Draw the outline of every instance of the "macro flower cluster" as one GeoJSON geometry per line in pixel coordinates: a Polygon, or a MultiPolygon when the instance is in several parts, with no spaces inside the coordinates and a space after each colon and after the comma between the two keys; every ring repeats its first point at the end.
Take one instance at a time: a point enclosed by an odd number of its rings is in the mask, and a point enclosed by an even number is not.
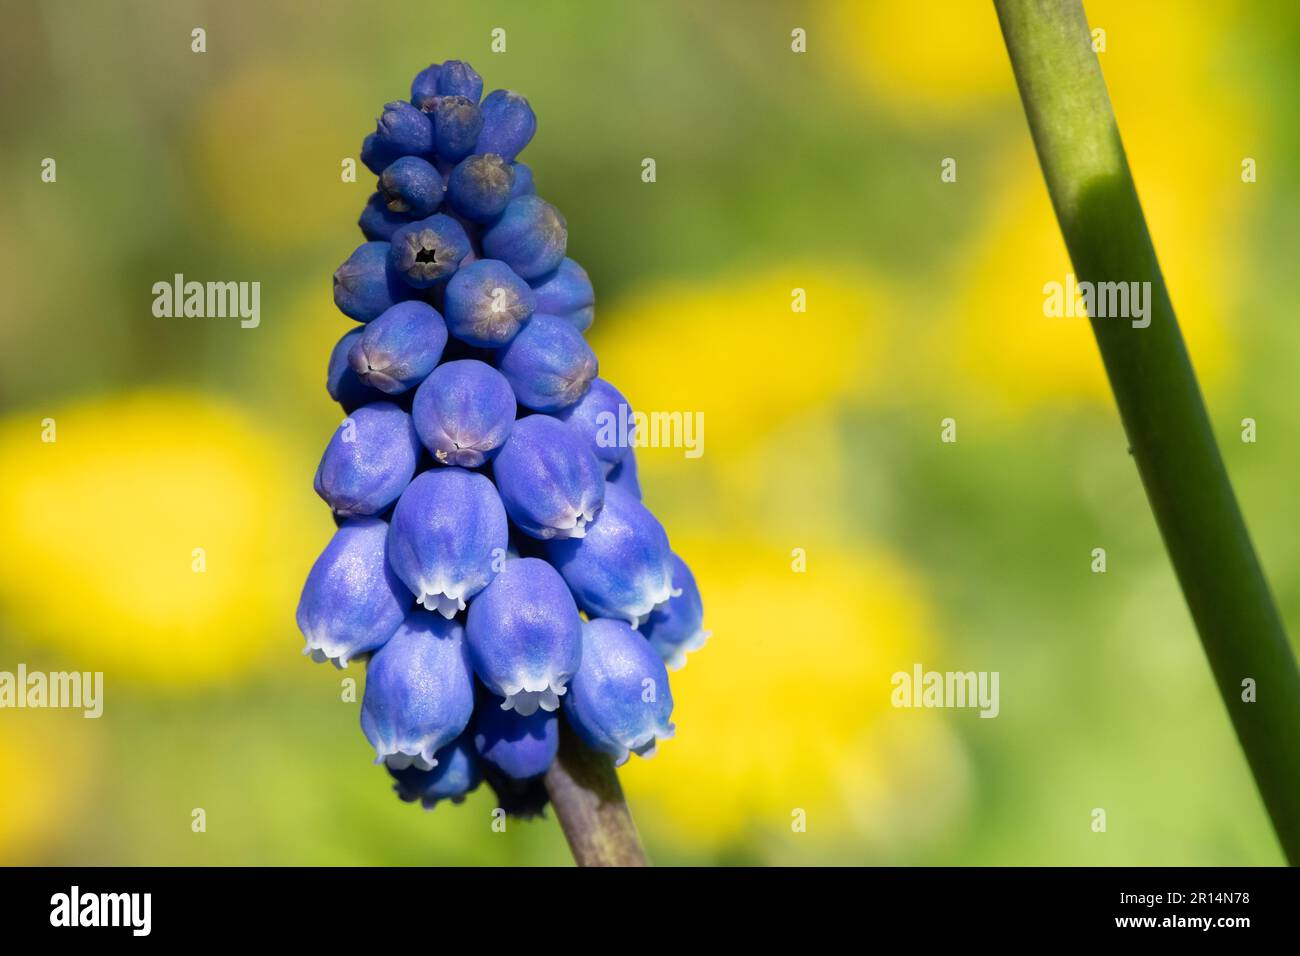
{"type": "Polygon", "coordinates": [[[417,74],[408,100],[387,103],[360,156],[379,181],[358,221],[365,240],[334,273],[334,302],[357,326],[344,333],[330,356],[326,387],[347,415],[323,451],[314,488],[334,512],[337,530],[308,575],[296,617],[312,659],[344,667],[353,658],[367,660],[361,727],[406,801],[459,800],[486,778],[509,813],[533,814],[546,803],[541,778],[558,753],[560,712],[584,743],[624,763],[632,752],[647,757],[673,731],[668,670],[704,641],[701,600],[692,573],[672,551],[662,526],[640,500],[628,401],[598,375],[598,362],[583,335],[594,319],[594,291],[585,270],[566,255],[567,224],[559,211],[537,195],[531,169],[516,159],[535,134],[537,120],[527,100],[511,90],[484,94],[481,77],[466,63],[447,60],[417,74]]]}

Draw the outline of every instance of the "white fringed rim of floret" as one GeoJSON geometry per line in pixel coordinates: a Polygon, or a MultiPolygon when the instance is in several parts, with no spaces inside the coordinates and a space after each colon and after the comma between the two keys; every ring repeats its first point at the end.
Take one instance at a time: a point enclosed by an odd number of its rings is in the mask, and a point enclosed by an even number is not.
{"type": "Polygon", "coordinates": [[[674,671],[681,669],[687,663],[687,654],[698,650],[704,646],[711,635],[711,631],[705,631],[701,627],[683,641],[674,643],[656,639],[651,636],[650,643],[665,661],[667,668],[674,671]]]}
{"type": "Polygon", "coordinates": [[[649,759],[656,755],[658,741],[670,739],[675,735],[675,725],[670,722],[663,724],[657,724],[649,728],[627,741],[615,741],[624,748],[615,760],[615,765],[620,766],[626,763],[633,752],[643,759],[649,759]]]}
{"type": "Polygon", "coordinates": [[[648,588],[638,587],[638,593],[645,593],[646,597],[632,606],[622,609],[622,613],[609,616],[625,618],[635,630],[645,623],[654,611],[666,605],[669,600],[682,594],[682,589],[671,587],[671,572],[662,577],[662,584],[648,588]]]}
{"type": "Polygon", "coordinates": [[[350,660],[357,652],[346,642],[334,639],[322,629],[314,629],[309,633],[305,633],[306,643],[302,651],[302,655],[310,655],[313,662],[319,663],[330,662],[340,670],[346,668],[350,660]]]}
{"type": "Polygon", "coordinates": [[[572,675],[563,675],[526,679],[522,683],[515,685],[504,685],[500,688],[503,698],[501,710],[514,710],[522,716],[530,716],[539,709],[549,713],[559,709],[560,699],[567,691],[566,684],[572,675]]]}
{"type": "Polygon", "coordinates": [[[440,573],[432,580],[425,579],[420,582],[420,588],[417,594],[417,603],[427,610],[436,612],[450,620],[466,608],[468,599],[479,592],[487,584],[485,580],[477,579],[470,581],[450,582],[440,573]]]}

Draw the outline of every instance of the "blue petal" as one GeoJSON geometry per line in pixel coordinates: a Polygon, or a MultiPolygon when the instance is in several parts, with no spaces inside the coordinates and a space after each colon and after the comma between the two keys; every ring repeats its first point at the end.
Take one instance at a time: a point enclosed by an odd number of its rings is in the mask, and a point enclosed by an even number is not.
{"type": "Polygon", "coordinates": [[[481,699],[476,710],[472,730],[475,749],[480,756],[511,778],[524,779],[546,773],[557,754],[559,737],[556,713],[539,710],[526,717],[513,710],[502,709],[495,698],[481,699]]]}
{"type": "Polygon", "coordinates": [[[438,367],[417,389],[412,409],[412,415],[418,436],[439,463],[470,468],[480,466],[496,455],[511,433],[517,410],[514,394],[505,378],[488,364],[472,359],[448,362],[438,367]]]}
{"type": "Polygon", "coordinates": [[[415,471],[420,446],[410,415],[389,401],[362,406],[344,420],[332,437],[322,457],[315,476],[315,491],[342,517],[377,515],[387,509],[407,487],[415,471]]]}
{"type": "Polygon", "coordinates": [[[398,501],[390,523],[388,560],[399,577],[405,582],[422,606],[450,618],[465,608],[468,600],[488,585],[505,558],[508,541],[508,528],[505,512],[495,488],[485,476],[458,468],[443,468],[424,472],[414,479],[398,501]]]}
{"type": "Polygon", "coordinates": [[[604,499],[603,469],[579,432],[546,415],[532,415],[517,421],[494,463],[494,473],[499,493],[508,515],[518,528],[530,536],[542,539],[584,536],[587,525],[600,512],[604,499]]]}
{"type": "Polygon", "coordinates": [[[520,404],[537,411],[556,412],[573,405],[585,394],[598,373],[598,363],[594,353],[579,332],[561,318],[536,312],[509,344],[498,352],[496,360],[499,369],[510,383],[520,404]]]}
{"type": "Polygon", "coordinates": [[[648,619],[640,628],[641,632],[664,659],[670,669],[678,669],[685,665],[687,653],[703,646],[709,635],[703,628],[703,616],[702,599],[692,572],[680,557],[673,553],[673,571],[672,580],[674,594],[665,605],[653,611],[648,619]]]}
{"type": "Polygon", "coordinates": [[[617,764],[625,763],[631,751],[645,757],[653,755],[658,740],[669,738],[675,731],[670,719],[673,706],[667,671],[662,660],[641,634],[622,621],[598,618],[583,624],[582,661],[565,700],[565,713],[576,733],[590,746],[614,756],[617,764]]]}
{"type": "Polygon", "coordinates": [[[426,810],[431,810],[440,800],[449,799],[454,803],[459,803],[482,782],[482,774],[470,735],[467,730],[449,744],[435,753],[436,764],[432,769],[422,770],[414,765],[401,769],[387,768],[394,781],[394,790],[404,802],[420,802],[426,810]]]}
{"type": "Polygon", "coordinates": [[[305,652],[320,662],[328,660],[343,668],[353,656],[380,648],[400,625],[412,602],[410,594],[390,568],[385,558],[388,524],[376,518],[360,518],[343,521],[310,571],[302,592],[296,615],[297,624],[306,639],[305,652]]]}
{"type": "Polygon", "coordinates": [[[422,770],[437,766],[435,752],[452,742],[468,725],[474,707],[474,684],[465,651],[463,626],[419,609],[412,611],[390,639],[369,660],[361,712],[361,728],[376,751],[376,762],[382,761],[397,770],[413,765],[422,770]]]}
{"type": "Polygon", "coordinates": [[[591,616],[620,618],[635,626],[643,622],[654,609],[667,601],[672,593],[672,561],[667,537],[661,525],[635,497],[606,482],[604,506],[595,520],[588,525],[584,538],[554,539],[545,543],[550,562],[559,570],[581,607],[591,616]]]}
{"type": "Polygon", "coordinates": [[[509,707],[526,716],[540,709],[554,711],[581,659],[581,620],[571,595],[556,570],[538,558],[509,559],[490,585],[470,604],[466,628],[470,659],[478,678],[509,707]]]}
{"type": "Polygon", "coordinates": [[[602,464],[605,474],[613,470],[623,459],[634,442],[635,430],[633,415],[629,404],[620,392],[603,379],[596,378],[585,395],[573,405],[556,412],[555,416],[575,430],[602,464]]]}

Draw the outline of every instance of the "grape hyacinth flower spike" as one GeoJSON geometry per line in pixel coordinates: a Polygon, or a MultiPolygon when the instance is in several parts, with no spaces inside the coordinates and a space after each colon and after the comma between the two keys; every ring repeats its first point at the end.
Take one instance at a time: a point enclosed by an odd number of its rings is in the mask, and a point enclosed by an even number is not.
{"type": "Polygon", "coordinates": [[[296,614],[307,655],[343,667],[354,657],[367,661],[360,724],[400,799],[429,808],[459,801],[485,781],[507,815],[526,820],[552,806],[579,864],[645,863],[613,769],[633,752],[646,756],[674,730],[666,661],[676,668],[703,641],[702,602],[693,574],[671,550],[663,526],[641,501],[628,401],[598,376],[598,359],[585,337],[596,307],[592,278],[568,253],[569,233],[563,214],[538,193],[532,168],[518,159],[538,131],[537,116],[523,95],[498,89],[484,97],[484,81],[468,63],[449,59],[418,72],[406,100],[387,102],[359,157],[378,179],[357,220],[363,239],[334,273],[334,304],[356,327],[341,329],[327,362],[326,391],[347,413],[321,458],[314,484],[337,523],[333,536],[308,573],[296,614]]]}

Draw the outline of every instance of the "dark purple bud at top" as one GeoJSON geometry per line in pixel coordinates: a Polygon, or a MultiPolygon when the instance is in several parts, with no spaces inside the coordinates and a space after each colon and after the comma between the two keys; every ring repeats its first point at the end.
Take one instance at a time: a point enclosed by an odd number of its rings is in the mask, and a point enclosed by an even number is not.
{"type": "Polygon", "coordinates": [[[526,280],[540,279],[557,268],[563,260],[567,243],[567,225],[562,215],[553,206],[536,196],[523,196],[510,201],[498,220],[484,233],[483,246],[486,257],[503,260],[518,274],[526,280]]]}
{"type": "Polygon", "coordinates": [[[481,259],[460,269],[447,285],[444,301],[444,308],[450,334],[466,343],[480,348],[497,348],[510,342],[534,312],[534,292],[505,263],[490,259],[481,259]]]}
{"type": "Polygon", "coordinates": [[[416,392],[412,413],[418,436],[439,463],[470,468],[478,467],[495,456],[508,437],[514,424],[517,408],[513,391],[500,373],[483,362],[467,359],[445,363],[436,368],[416,392]]]}
{"type": "Polygon", "coordinates": [[[425,155],[433,152],[433,126],[428,116],[412,104],[402,101],[394,101],[385,105],[384,112],[378,119],[376,130],[377,146],[391,151],[394,157],[410,155],[425,155]]]}
{"type": "Polygon", "coordinates": [[[412,603],[410,593],[386,562],[387,523],[377,518],[360,518],[343,521],[309,572],[297,609],[297,624],[306,639],[305,652],[318,662],[329,660],[343,668],[353,656],[380,648],[397,629],[412,603]]]}
{"type": "Polygon", "coordinates": [[[481,99],[484,84],[480,75],[466,62],[455,60],[448,60],[442,64],[437,86],[439,96],[459,96],[464,97],[477,105],[481,99]]]}
{"type": "Polygon", "coordinates": [[[434,753],[435,765],[431,770],[422,770],[413,765],[399,770],[388,766],[388,771],[395,781],[394,790],[404,802],[420,802],[425,810],[431,810],[441,800],[447,799],[456,804],[463,802],[465,796],[479,786],[482,780],[482,774],[472,738],[468,729],[446,746],[434,753]]]}
{"type": "Polygon", "coordinates": [[[589,390],[577,403],[555,413],[556,417],[567,424],[581,436],[585,445],[601,463],[604,476],[620,463],[631,446],[635,432],[632,412],[626,399],[611,385],[603,379],[598,378],[593,381],[589,390]]]}
{"type": "Polygon", "coordinates": [[[500,706],[527,716],[538,710],[556,711],[568,680],[579,666],[581,655],[581,621],[572,596],[557,572],[544,561],[533,557],[508,560],[489,586],[470,604],[466,627],[470,661],[478,677],[491,692],[504,699],[500,706]]]}
{"type": "Polygon", "coordinates": [[[420,446],[410,416],[397,406],[387,401],[361,407],[344,420],[332,437],[323,455],[315,477],[315,490],[338,515],[345,517],[376,515],[393,503],[410,482],[414,474],[420,446]]]}
{"type": "Polygon", "coordinates": [[[531,140],[536,130],[536,117],[526,98],[512,91],[495,90],[483,100],[481,108],[483,123],[477,146],[478,152],[498,154],[508,161],[513,161],[531,140]]]}
{"type": "Polygon", "coordinates": [[[629,447],[622,460],[607,476],[607,485],[611,485],[629,494],[639,501],[643,497],[637,471],[637,464],[634,450],[629,447]]]}
{"type": "Polygon", "coordinates": [[[512,166],[514,173],[514,184],[511,191],[510,200],[525,195],[534,195],[536,191],[532,169],[524,163],[514,162],[512,166]]]}
{"type": "Polygon", "coordinates": [[[364,329],[359,327],[351,330],[338,341],[332,350],[327,371],[327,390],[332,398],[342,406],[345,412],[350,413],[361,406],[379,401],[384,401],[388,398],[384,393],[363,383],[352,369],[347,357],[352,346],[360,337],[364,329]]]}
{"type": "Polygon", "coordinates": [[[510,383],[520,404],[537,411],[556,412],[577,402],[586,392],[599,369],[596,357],[580,333],[564,320],[551,315],[535,313],[511,342],[497,354],[498,368],[510,383]]]}
{"type": "Polygon", "coordinates": [[[398,228],[413,221],[410,216],[389,211],[382,193],[375,192],[369,199],[358,221],[358,225],[367,240],[389,242],[398,228]]]}
{"type": "Polygon", "coordinates": [[[670,720],[673,704],[667,671],[662,660],[644,638],[623,621],[597,618],[584,624],[582,664],[573,680],[565,708],[571,727],[590,747],[614,756],[616,766],[625,763],[631,752],[647,758],[654,755],[658,740],[672,737],[675,729],[670,720]]]}
{"type": "Polygon", "coordinates": [[[667,602],[673,593],[671,552],[666,534],[657,519],[634,497],[606,483],[604,505],[596,519],[588,525],[584,538],[553,539],[545,544],[547,557],[560,572],[582,608],[592,617],[620,618],[638,627],[653,610],[667,602]]]}
{"type": "Polygon", "coordinates": [[[514,180],[514,168],[497,154],[479,152],[466,158],[455,167],[448,180],[448,202],[454,210],[472,221],[486,223],[498,217],[509,203],[514,180]]]}
{"type": "Polygon", "coordinates": [[[464,96],[443,96],[438,101],[432,112],[434,126],[435,148],[440,159],[455,162],[474,152],[476,143],[482,127],[482,117],[479,107],[464,96]]]}
{"type": "Polygon", "coordinates": [[[604,471],[577,431],[548,415],[532,415],[516,421],[509,438],[495,460],[494,471],[497,487],[508,516],[522,532],[538,539],[582,537],[588,525],[600,511],[604,500],[604,471]]]}
{"type": "Polygon", "coordinates": [[[436,100],[438,93],[438,82],[441,71],[441,64],[433,64],[418,73],[412,81],[410,102],[418,108],[425,109],[427,100],[431,109],[436,100]]]}
{"type": "Polygon", "coordinates": [[[483,695],[476,708],[471,730],[475,750],[485,760],[513,779],[525,779],[545,773],[555,759],[558,750],[559,730],[557,714],[540,709],[526,717],[511,709],[502,709],[498,700],[483,695]]]}
{"type": "Polygon", "coordinates": [[[443,214],[438,214],[400,228],[394,233],[388,260],[395,274],[413,288],[429,288],[453,275],[460,263],[470,251],[470,241],[462,225],[451,217],[443,214]]]}
{"type": "Polygon", "coordinates": [[[405,214],[414,220],[430,216],[442,202],[445,189],[442,177],[427,160],[414,156],[403,156],[386,167],[380,176],[378,186],[390,212],[405,214]]]}
{"type": "Polygon", "coordinates": [[[590,326],[594,318],[594,290],[588,274],[578,263],[570,258],[565,258],[556,270],[532,284],[537,298],[536,311],[561,317],[572,324],[578,331],[585,332],[590,326]]]}
{"type": "Polygon", "coordinates": [[[377,175],[402,154],[385,141],[381,139],[377,133],[370,133],[363,141],[360,157],[364,165],[372,172],[377,175]]]}
{"type": "Polygon", "coordinates": [[[390,395],[399,394],[413,388],[425,379],[438,363],[447,340],[445,323],[437,311],[426,302],[414,300],[396,304],[366,326],[360,338],[349,351],[349,363],[361,381],[390,395]]]}
{"type": "Polygon", "coordinates": [[[391,250],[388,242],[370,241],[359,246],[335,272],[333,278],[333,291],[335,303],[344,314],[360,322],[367,322],[377,317],[397,302],[415,298],[415,293],[397,274],[390,264],[391,250]]]}
{"type": "Polygon", "coordinates": [[[465,654],[464,629],[458,622],[447,620],[417,609],[411,612],[388,641],[371,657],[366,670],[366,684],[361,707],[361,727],[376,752],[376,762],[382,761],[395,770],[412,766],[427,770],[438,766],[436,753],[454,741],[468,726],[474,707],[473,677],[465,654]]]}

